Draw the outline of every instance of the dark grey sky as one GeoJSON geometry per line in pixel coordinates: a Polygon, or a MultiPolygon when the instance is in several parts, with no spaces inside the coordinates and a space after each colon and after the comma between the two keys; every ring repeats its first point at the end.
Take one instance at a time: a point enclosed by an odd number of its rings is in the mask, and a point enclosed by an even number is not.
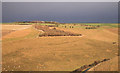
{"type": "Polygon", "coordinates": [[[67,23],[71,23],[92,22],[110,23],[116,23],[118,20],[118,3],[116,2],[3,2],[2,4],[3,22],[7,22],[24,21],[30,21],[34,20],[47,21],[55,21],[67,23]]]}

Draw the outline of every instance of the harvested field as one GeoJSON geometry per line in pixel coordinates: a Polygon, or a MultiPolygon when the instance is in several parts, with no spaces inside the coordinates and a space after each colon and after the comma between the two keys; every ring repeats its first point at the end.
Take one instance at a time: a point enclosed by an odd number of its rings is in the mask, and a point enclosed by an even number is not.
{"type": "Polygon", "coordinates": [[[118,42],[118,34],[113,34],[115,33],[108,31],[110,30],[104,29],[89,29],[91,30],[85,29],[80,28],[82,29],[78,28],[75,28],[71,29],[67,28],[69,29],[63,28],[58,28],[56,29],[62,30],[68,32],[70,32],[78,34],[82,34],[84,37],[93,39],[102,41],[111,42],[115,41],[118,42]],[[107,35],[106,36],[106,34],[107,34],[107,35]]]}
{"type": "Polygon", "coordinates": [[[2,36],[4,36],[8,34],[17,30],[21,30],[26,29],[31,27],[33,25],[2,25],[2,36]]]}
{"type": "Polygon", "coordinates": [[[112,29],[107,29],[107,30],[116,34],[118,34],[118,28],[110,28],[112,29]]]}
{"type": "Polygon", "coordinates": [[[15,30],[2,30],[2,36],[4,36],[14,31],[15,30]]]}
{"type": "Polygon", "coordinates": [[[4,39],[7,38],[5,39],[9,38],[13,38],[22,37],[26,36],[31,33],[31,29],[23,29],[25,30],[20,30],[12,32],[2,37],[2,39],[4,39]]]}
{"type": "MultiPolygon", "coordinates": [[[[91,64],[95,61],[100,61],[106,58],[107,59],[111,59],[117,56],[118,54],[118,35],[110,31],[105,28],[99,29],[93,29],[75,28],[69,28],[59,27],[55,27],[57,29],[53,29],[54,27],[50,27],[38,26],[41,28],[34,29],[36,28],[31,28],[20,30],[15,31],[4,36],[8,38],[1,39],[3,40],[2,45],[2,54],[3,60],[2,58],[3,63],[3,67],[2,70],[5,71],[48,71],[72,71],[81,67],[82,66],[91,64]],[[44,32],[48,33],[55,32],[60,32],[63,31],[62,34],[64,33],[65,34],[69,32],[70,33],[80,34],[84,35],[83,37],[69,36],[64,36],[44,37],[39,37],[39,35],[44,33],[44,32]],[[114,44],[112,43],[115,42],[114,44]],[[12,37],[12,41],[11,39],[12,37]]],[[[22,24],[21,27],[23,26],[22,24]]]]}
{"type": "Polygon", "coordinates": [[[95,61],[96,60],[102,60],[105,58],[110,58],[116,56],[117,50],[117,46],[110,43],[94,40],[86,39],[88,38],[74,37],[49,37],[40,37],[42,38],[28,39],[21,40],[15,41],[3,42],[3,48],[4,48],[2,53],[3,57],[3,68],[5,68],[5,70],[13,70],[17,71],[21,70],[44,71],[50,70],[51,71],[72,71],[76,69],[85,64],[89,64],[95,61]],[[113,51],[111,52],[109,52],[103,51],[107,49],[105,48],[108,48],[113,51]],[[90,56],[85,56],[85,55],[89,55],[90,56]],[[10,68],[7,67],[10,66],[10,68]],[[14,67],[15,65],[15,69],[14,67]],[[20,69],[19,67],[20,65],[20,69]],[[15,44],[12,44],[13,43],[15,44]],[[8,59],[10,60],[7,60],[8,59]]]}
{"type": "Polygon", "coordinates": [[[2,25],[2,30],[21,30],[26,29],[31,27],[33,25],[2,25]]]}

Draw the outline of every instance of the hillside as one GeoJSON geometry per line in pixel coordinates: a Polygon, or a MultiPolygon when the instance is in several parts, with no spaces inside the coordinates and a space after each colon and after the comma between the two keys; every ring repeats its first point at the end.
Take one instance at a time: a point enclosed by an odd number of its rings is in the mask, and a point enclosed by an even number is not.
{"type": "MultiPolygon", "coordinates": [[[[78,34],[82,34],[82,37],[78,36],[47,36],[39,37],[39,35],[43,33],[39,30],[35,29],[33,25],[32,26],[26,25],[11,25],[6,27],[6,25],[3,25],[3,31],[9,30],[10,31],[16,28],[16,30],[6,34],[2,36],[2,58],[3,56],[2,62],[3,60],[2,64],[3,68],[1,69],[4,71],[30,71],[28,70],[35,71],[72,71],[84,65],[87,65],[92,63],[95,61],[100,61],[104,59],[109,59],[113,58],[118,55],[118,36],[116,27],[102,26],[98,27],[100,28],[92,29],[86,29],[84,28],[88,26],[85,26],[70,24],[62,24],[58,25],[59,26],[54,28],[56,28],[55,33],[57,29],[58,30],[61,30],[56,32],[58,32],[65,31],[61,33],[63,33],[68,32],[78,34]],[[112,32],[115,31],[117,32],[112,32]]],[[[50,31],[44,30],[45,32],[49,32],[50,31]]],[[[48,24],[43,24],[46,26],[48,26],[48,24]]],[[[52,29],[50,30],[50,29],[48,30],[53,31],[52,29]]]]}

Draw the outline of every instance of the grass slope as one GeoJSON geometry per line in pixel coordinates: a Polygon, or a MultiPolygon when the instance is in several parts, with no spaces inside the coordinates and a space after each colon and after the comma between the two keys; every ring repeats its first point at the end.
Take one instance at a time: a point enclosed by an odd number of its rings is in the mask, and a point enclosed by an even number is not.
{"type": "MultiPolygon", "coordinates": [[[[84,65],[89,64],[97,60],[102,60],[106,58],[111,58],[115,57],[118,53],[118,44],[117,39],[118,39],[117,34],[112,32],[107,29],[90,29],[90,30],[79,28],[65,28],[57,27],[57,29],[71,32],[78,33],[82,33],[83,35],[83,37],[72,36],[56,37],[37,37],[41,32],[33,28],[30,30],[32,30],[29,34],[24,36],[25,37],[16,37],[18,38],[13,37],[12,40],[3,39],[2,46],[2,54],[3,60],[2,58],[3,64],[3,69],[4,71],[8,70],[19,71],[30,71],[28,70],[35,71],[72,71],[84,65]],[[113,42],[117,42],[116,44],[113,44],[113,42]]],[[[17,31],[18,33],[20,32],[18,31],[17,31]]],[[[18,36],[20,35],[15,35],[18,36]]],[[[11,39],[10,37],[9,39],[11,39]]],[[[22,33],[21,34],[22,36],[22,33]]]]}

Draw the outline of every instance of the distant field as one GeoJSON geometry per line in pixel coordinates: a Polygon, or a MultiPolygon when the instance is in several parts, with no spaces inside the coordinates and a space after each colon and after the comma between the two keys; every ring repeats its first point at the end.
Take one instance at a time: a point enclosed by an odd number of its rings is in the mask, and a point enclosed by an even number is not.
{"type": "Polygon", "coordinates": [[[26,29],[32,26],[33,25],[2,25],[2,30],[21,30],[26,29]]]}
{"type": "Polygon", "coordinates": [[[117,24],[104,24],[106,25],[100,24],[87,24],[86,22],[86,25],[100,25],[100,27],[96,27],[95,29],[91,28],[90,29],[86,29],[86,27],[95,27],[93,26],[86,26],[79,24],[58,24],[60,25],[52,24],[41,24],[21,25],[7,25],[7,27],[4,23],[2,31],[4,34],[4,31],[8,30],[12,30],[15,29],[15,31],[13,31],[5,35],[3,35],[2,44],[2,55],[3,59],[2,60],[3,66],[2,70],[5,71],[29,71],[72,71],[78,68],[83,65],[92,63],[97,60],[102,60],[106,58],[111,58],[109,59],[116,57],[118,54],[118,31],[117,24]],[[55,28],[62,31],[74,33],[78,34],[82,34],[82,37],[76,36],[57,36],[39,37],[40,34],[43,34],[42,29],[41,30],[35,29],[35,26],[33,25],[46,25],[50,28],[55,28]],[[48,25],[57,25],[54,27],[52,27],[48,25]]]}
{"type": "Polygon", "coordinates": [[[2,23],[2,25],[26,25],[24,24],[30,25],[34,23],[19,23],[13,22],[11,23],[2,23]]]}
{"type": "MultiPolygon", "coordinates": [[[[64,24],[59,23],[61,24],[57,24],[61,26],[63,25],[64,26],[66,24],[70,24],[67,26],[72,25],[87,25],[98,26],[96,25],[105,26],[116,27],[120,27],[120,25],[117,24],[119,23],[62,23],[64,24]]],[[[48,23],[50,24],[46,23],[1,23],[4,25],[30,25],[34,24],[45,25],[54,25],[56,24],[52,24],[48,23]]]]}

